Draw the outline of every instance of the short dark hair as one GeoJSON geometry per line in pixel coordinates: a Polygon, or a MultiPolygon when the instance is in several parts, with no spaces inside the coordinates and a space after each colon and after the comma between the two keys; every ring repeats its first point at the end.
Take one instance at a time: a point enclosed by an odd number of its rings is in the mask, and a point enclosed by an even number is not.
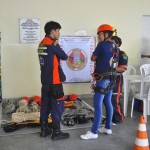
{"type": "Polygon", "coordinates": [[[49,35],[52,30],[61,29],[61,25],[58,23],[54,21],[50,21],[46,23],[44,28],[46,36],[47,35],[49,35]]]}
{"type": "Polygon", "coordinates": [[[122,41],[120,37],[116,36],[112,36],[111,39],[115,41],[116,44],[119,44],[119,48],[122,44],[122,41]]]}

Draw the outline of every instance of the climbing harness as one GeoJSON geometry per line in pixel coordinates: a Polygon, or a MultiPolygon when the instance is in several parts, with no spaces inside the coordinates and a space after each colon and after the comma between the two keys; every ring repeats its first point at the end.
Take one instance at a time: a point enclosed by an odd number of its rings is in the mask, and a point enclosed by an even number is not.
{"type": "Polygon", "coordinates": [[[94,77],[93,86],[92,84],[93,91],[91,92],[95,93],[93,92],[98,92],[104,94],[108,93],[108,92],[111,88],[112,90],[115,85],[117,77],[116,67],[117,63],[117,57],[118,55],[117,50],[114,45],[113,43],[112,47],[113,45],[113,56],[110,61],[110,70],[108,70],[102,73],[103,74],[95,73],[93,75],[93,79],[94,77]],[[110,82],[108,86],[106,86],[108,87],[104,89],[104,88],[99,87],[94,84],[96,84],[95,80],[96,81],[100,80],[104,78],[108,78],[108,77],[110,78],[110,82]]]}

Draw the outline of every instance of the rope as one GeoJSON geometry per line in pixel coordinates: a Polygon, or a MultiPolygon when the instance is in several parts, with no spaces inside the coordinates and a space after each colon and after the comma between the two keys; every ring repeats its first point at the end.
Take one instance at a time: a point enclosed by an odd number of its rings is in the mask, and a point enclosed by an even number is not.
{"type": "Polygon", "coordinates": [[[21,112],[28,113],[29,112],[28,105],[27,101],[24,99],[23,99],[19,101],[19,108],[15,111],[17,112],[21,112]]]}
{"type": "Polygon", "coordinates": [[[29,113],[19,112],[15,112],[17,113],[12,113],[12,122],[23,122],[29,120],[39,120],[40,118],[40,112],[33,112],[29,113]]]}
{"type": "Polygon", "coordinates": [[[10,113],[11,115],[11,120],[4,120],[0,119],[0,124],[1,126],[9,123],[19,122],[30,121],[36,120],[40,120],[40,106],[36,103],[38,102],[33,101],[29,104],[25,99],[22,99],[17,102],[15,99],[15,101],[11,99],[5,99],[7,100],[3,101],[2,106],[4,113],[10,113]],[[16,108],[16,106],[17,107],[17,111],[16,108]],[[13,113],[14,111],[15,113],[13,113]],[[16,109],[16,112],[15,111],[16,109]]]}
{"type": "Polygon", "coordinates": [[[32,112],[39,112],[40,111],[39,104],[38,106],[37,102],[33,101],[33,103],[32,101],[30,105],[31,105],[32,112]]]}

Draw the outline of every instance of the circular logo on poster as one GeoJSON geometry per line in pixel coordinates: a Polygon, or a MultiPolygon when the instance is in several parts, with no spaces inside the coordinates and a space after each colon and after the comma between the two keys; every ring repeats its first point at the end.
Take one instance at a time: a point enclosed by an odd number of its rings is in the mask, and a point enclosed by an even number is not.
{"type": "Polygon", "coordinates": [[[76,49],[72,49],[70,52],[69,50],[67,64],[71,70],[76,71],[82,70],[86,65],[87,63],[87,56],[85,52],[81,49],[75,48],[76,49]]]}

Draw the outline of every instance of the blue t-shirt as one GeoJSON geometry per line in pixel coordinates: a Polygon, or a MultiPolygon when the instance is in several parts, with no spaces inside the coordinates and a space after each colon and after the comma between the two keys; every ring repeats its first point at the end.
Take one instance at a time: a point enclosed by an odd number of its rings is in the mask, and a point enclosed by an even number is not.
{"type": "MultiPolygon", "coordinates": [[[[104,42],[99,42],[94,52],[93,51],[93,55],[97,57],[96,62],[95,72],[98,73],[102,73],[106,71],[106,70],[110,70],[110,60],[112,57],[115,51],[116,52],[117,52],[118,54],[119,50],[115,44],[111,42],[107,41],[102,41],[104,42]]],[[[118,61],[118,56],[117,59],[118,61]]]]}

